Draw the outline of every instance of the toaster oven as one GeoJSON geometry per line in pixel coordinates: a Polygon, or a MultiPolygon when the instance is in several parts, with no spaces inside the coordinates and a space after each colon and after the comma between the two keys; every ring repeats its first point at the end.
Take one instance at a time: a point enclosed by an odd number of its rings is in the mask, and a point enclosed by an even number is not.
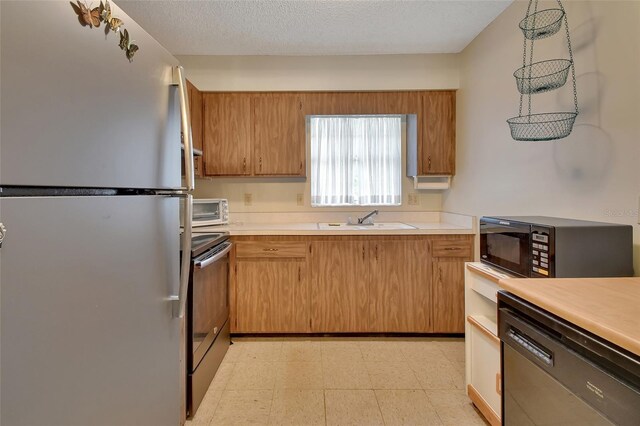
{"type": "Polygon", "coordinates": [[[199,227],[228,224],[229,218],[228,199],[193,199],[193,216],[192,227],[199,227]]]}

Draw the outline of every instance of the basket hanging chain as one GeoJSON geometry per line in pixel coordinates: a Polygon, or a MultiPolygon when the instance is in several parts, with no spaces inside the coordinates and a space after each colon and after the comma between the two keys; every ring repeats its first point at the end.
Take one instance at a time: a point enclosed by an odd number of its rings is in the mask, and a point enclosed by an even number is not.
{"type": "MultiPolygon", "coordinates": [[[[534,42],[535,41],[532,37],[531,42],[530,52],[529,65],[529,69],[528,84],[531,84],[532,76],[533,64],[534,42]]],[[[529,123],[531,119],[532,101],[532,95],[529,90],[528,97],[528,111],[529,123]]],[[[537,15],[536,17],[538,2],[538,0],[534,0],[533,22],[532,23],[534,29],[536,26],[536,21],[537,15]]]]}
{"type": "Polygon", "coordinates": [[[566,12],[560,0],[557,0],[560,8],[564,13],[564,19],[566,34],[567,41],[571,64],[572,80],[573,87],[574,101],[575,112],[577,115],[579,111],[578,109],[577,90],[576,83],[575,66],[570,38],[568,20],[566,12]]]}
{"type": "MultiPolygon", "coordinates": [[[[524,37],[523,50],[523,56],[522,63],[523,69],[526,65],[526,59],[527,43],[527,39],[528,38],[524,37]]],[[[525,96],[521,93],[520,92],[519,112],[519,116],[522,116],[523,96],[525,96]]],[[[530,14],[530,11],[533,0],[529,0],[529,2],[525,18],[528,18],[530,14]]]]}

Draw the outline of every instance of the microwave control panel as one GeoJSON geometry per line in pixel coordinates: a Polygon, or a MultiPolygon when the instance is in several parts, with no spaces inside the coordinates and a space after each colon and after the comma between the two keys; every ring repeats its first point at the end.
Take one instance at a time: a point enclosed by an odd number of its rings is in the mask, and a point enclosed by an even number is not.
{"type": "Polygon", "coordinates": [[[531,236],[531,272],[543,277],[553,277],[554,275],[552,270],[551,263],[553,248],[553,234],[552,229],[535,226],[533,226],[531,236]]]}

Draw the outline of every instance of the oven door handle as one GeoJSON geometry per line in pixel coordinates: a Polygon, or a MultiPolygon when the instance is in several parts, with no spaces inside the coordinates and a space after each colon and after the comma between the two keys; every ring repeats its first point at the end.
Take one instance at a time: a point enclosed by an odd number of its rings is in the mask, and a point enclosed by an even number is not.
{"type": "Polygon", "coordinates": [[[203,269],[219,260],[227,255],[230,251],[232,247],[233,243],[223,243],[227,246],[223,250],[211,257],[201,260],[196,259],[194,265],[197,269],[203,269]]]}

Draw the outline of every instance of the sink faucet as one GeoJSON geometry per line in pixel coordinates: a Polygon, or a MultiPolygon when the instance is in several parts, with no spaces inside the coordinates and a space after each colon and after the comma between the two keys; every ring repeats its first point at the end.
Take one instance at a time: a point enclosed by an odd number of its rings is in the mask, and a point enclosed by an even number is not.
{"type": "MultiPolygon", "coordinates": [[[[357,221],[359,225],[364,225],[366,220],[379,213],[378,210],[373,210],[373,211],[369,213],[363,217],[362,218],[358,218],[357,221]]],[[[372,224],[374,223],[369,223],[372,224]]]]}

